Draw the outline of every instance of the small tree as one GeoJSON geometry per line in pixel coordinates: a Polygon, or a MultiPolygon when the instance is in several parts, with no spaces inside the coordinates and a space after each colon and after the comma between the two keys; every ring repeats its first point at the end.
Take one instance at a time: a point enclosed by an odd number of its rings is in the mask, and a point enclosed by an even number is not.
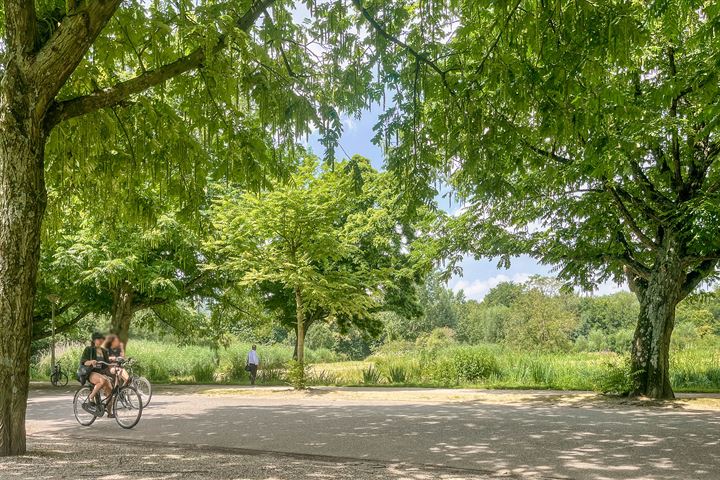
{"type": "Polygon", "coordinates": [[[128,340],[131,322],[135,313],[147,309],[153,309],[155,315],[162,316],[158,307],[188,300],[192,302],[193,296],[204,292],[210,276],[201,270],[200,243],[198,236],[186,227],[173,212],[162,213],[156,221],[148,225],[102,219],[76,212],[79,217],[75,227],[67,227],[49,247],[52,253],[52,262],[40,277],[53,276],[69,284],[71,293],[66,293],[75,301],[75,307],[83,311],[110,315],[111,329],[126,344],[128,340]]]}
{"type": "Polygon", "coordinates": [[[297,361],[302,364],[304,360],[304,340],[309,318],[313,316],[361,325],[373,322],[372,313],[378,310],[397,290],[397,285],[414,279],[416,275],[403,251],[413,234],[404,235],[402,226],[388,201],[397,195],[389,195],[385,177],[374,171],[367,160],[357,157],[320,172],[316,158],[307,155],[288,183],[275,185],[274,190],[257,194],[228,189],[213,205],[211,216],[215,229],[214,239],[207,245],[212,261],[208,268],[234,274],[240,283],[266,288],[271,296],[284,305],[290,298],[295,314],[294,326],[297,333],[297,361]]]}

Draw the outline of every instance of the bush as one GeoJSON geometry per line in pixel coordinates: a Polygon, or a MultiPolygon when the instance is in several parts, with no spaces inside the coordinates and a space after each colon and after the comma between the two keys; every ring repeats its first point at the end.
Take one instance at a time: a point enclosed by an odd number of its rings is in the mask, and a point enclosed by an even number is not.
{"type": "Polygon", "coordinates": [[[371,366],[362,370],[362,383],[368,385],[375,385],[379,383],[381,378],[380,373],[375,367],[371,366]]]}
{"type": "Polygon", "coordinates": [[[195,364],[192,369],[192,375],[196,383],[212,383],[214,380],[215,364],[195,364]]]}
{"type": "Polygon", "coordinates": [[[386,375],[389,383],[396,384],[403,384],[408,383],[410,376],[406,366],[398,364],[388,366],[386,375]]]}
{"type": "Polygon", "coordinates": [[[627,395],[632,391],[635,374],[631,370],[629,358],[626,357],[614,362],[608,362],[604,364],[603,369],[597,372],[593,379],[593,390],[608,394],[612,394],[627,395]]]}
{"type": "Polygon", "coordinates": [[[307,388],[307,378],[308,376],[305,364],[294,360],[288,362],[286,374],[286,380],[295,390],[303,390],[307,388]]]}
{"type": "Polygon", "coordinates": [[[448,347],[456,343],[454,330],[447,327],[434,328],[430,333],[421,334],[417,339],[415,343],[418,348],[433,350],[448,347]]]}

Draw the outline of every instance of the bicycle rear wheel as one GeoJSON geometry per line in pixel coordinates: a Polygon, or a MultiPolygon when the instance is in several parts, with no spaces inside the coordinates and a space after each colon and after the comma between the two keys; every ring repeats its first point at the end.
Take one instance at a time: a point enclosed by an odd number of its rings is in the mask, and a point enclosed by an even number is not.
{"type": "Polygon", "coordinates": [[[68,383],[68,375],[64,372],[59,375],[57,382],[54,386],[66,386],[68,383]]]}
{"type": "Polygon", "coordinates": [[[126,429],[133,428],[139,421],[141,417],[143,408],[142,399],[140,395],[134,387],[130,386],[124,386],[119,389],[113,401],[113,413],[119,426],[126,429]]]}
{"type": "Polygon", "coordinates": [[[145,377],[132,377],[132,384],[141,396],[143,404],[143,407],[146,407],[149,403],[152,397],[152,387],[150,381],[145,377]]]}
{"type": "Polygon", "coordinates": [[[76,391],[73,402],[73,409],[75,417],[79,424],[83,426],[90,426],[97,418],[95,414],[82,407],[90,405],[89,408],[94,409],[94,404],[88,399],[92,391],[92,387],[84,386],[76,391]]]}

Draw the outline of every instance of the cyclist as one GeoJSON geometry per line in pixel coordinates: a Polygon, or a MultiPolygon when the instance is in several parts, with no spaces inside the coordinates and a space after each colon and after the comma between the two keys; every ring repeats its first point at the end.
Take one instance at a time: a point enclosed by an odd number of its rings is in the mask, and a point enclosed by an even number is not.
{"type": "Polygon", "coordinates": [[[99,405],[97,396],[100,390],[104,391],[108,398],[112,392],[111,380],[107,376],[108,371],[106,366],[98,364],[100,362],[110,363],[109,355],[106,349],[102,346],[105,339],[104,335],[98,332],[94,332],[91,337],[92,341],[90,346],[85,347],[81,359],[82,364],[92,368],[92,371],[88,378],[89,382],[93,385],[93,390],[88,398],[89,402],[96,401],[96,405],[99,405]]]}
{"type": "MultiPolygon", "coordinates": [[[[106,337],[103,347],[107,350],[111,362],[115,362],[125,357],[124,346],[117,335],[111,334],[106,337]]],[[[110,372],[119,376],[122,380],[123,384],[128,384],[129,376],[126,370],[119,366],[114,366],[110,368],[110,372]]]]}

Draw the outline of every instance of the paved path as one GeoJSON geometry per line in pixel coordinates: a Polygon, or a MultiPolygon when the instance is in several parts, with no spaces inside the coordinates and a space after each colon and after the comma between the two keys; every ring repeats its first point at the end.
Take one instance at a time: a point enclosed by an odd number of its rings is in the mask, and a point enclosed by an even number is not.
{"type": "Polygon", "coordinates": [[[517,404],[489,403],[467,400],[451,391],[444,402],[441,395],[411,401],[412,393],[398,394],[386,389],[385,399],[363,398],[363,393],[340,395],[328,390],[307,395],[261,390],[231,394],[188,393],[183,389],[172,389],[156,396],[137,427],[130,431],[121,430],[113,421],[101,419],[88,429],[78,426],[72,416],[71,394],[48,390],[33,391],[28,412],[30,432],[85,438],[117,439],[130,444],[154,446],[172,444],[176,446],[202,445],[207,450],[242,453],[279,452],[285,457],[326,461],[439,466],[479,474],[598,480],[631,479],[720,479],[720,412],[610,405],[565,406],[546,401],[541,394],[517,404]]]}

